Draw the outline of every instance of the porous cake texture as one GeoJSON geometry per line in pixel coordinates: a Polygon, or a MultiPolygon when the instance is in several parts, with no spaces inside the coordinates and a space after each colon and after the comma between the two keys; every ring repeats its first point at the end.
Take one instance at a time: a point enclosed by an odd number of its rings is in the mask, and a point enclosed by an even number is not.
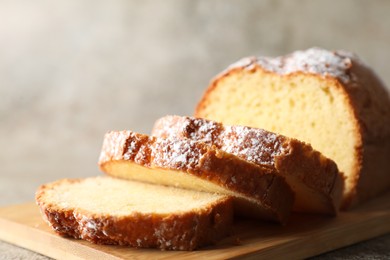
{"type": "Polygon", "coordinates": [[[262,129],[238,125],[232,126],[226,125],[213,121],[201,118],[174,116],[166,116],[156,121],[152,131],[152,135],[163,138],[186,138],[204,142],[217,148],[264,167],[270,168],[285,179],[295,193],[294,210],[300,212],[329,214],[330,215],[336,215],[340,204],[343,190],[344,178],[333,161],[325,157],[318,152],[312,149],[310,145],[297,140],[273,133],[262,129]]]}
{"type": "Polygon", "coordinates": [[[303,141],[312,145],[313,148],[336,162],[339,169],[346,177],[345,187],[342,205],[346,208],[376,196],[390,188],[390,128],[390,100],[388,91],[375,73],[356,56],[346,51],[328,51],[317,47],[303,51],[298,51],[288,55],[274,58],[264,57],[255,57],[245,58],[234,64],[212,80],[196,108],[195,116],[218,121],[231,125],[243,125],[261,128],[303,141]]]}
{"type": "Polygon", "coordinates": [[[111,131],[105,135],[99,163],[100,169],[111,176],[157,184],[228,195],[234,197],[234,204],[237,214],[259,219],[276,221],[282,223],[287,223],[294,200],[294,194],[283,178],[275,174],[274,170],[267,167],[262,167],[216,148],[201,142],[187,139],[179,139],[173,140],[165,138],[157,138],[125,130],[127,131],[111,131]]]}
{"type": "Polygon", "coordinates": [[[213,244],[230,233],[233,220],[233,212],[232,199],[227,196],[130,181],[107,177],[93,177],[82,179],[65,179],[43,185],[38,190],[36,194],[36,200],[46,221],[58,234],[86,240],[98,244],[128,245],[135,247],[153,247],[165,250],[193,250],[202,246],[213,244]]]}

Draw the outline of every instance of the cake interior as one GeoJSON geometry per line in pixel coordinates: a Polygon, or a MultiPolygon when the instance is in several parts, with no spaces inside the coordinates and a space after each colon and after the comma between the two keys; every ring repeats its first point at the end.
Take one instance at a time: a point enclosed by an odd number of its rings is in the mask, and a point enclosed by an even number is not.
{"type": "Polygon", "coordinates": [[[237,124],[261,128],[303,141],[311,144],[313,148],[319,151],[336,162],[340,171],[346,174],[345,195],[349,194],[356,181],[355,179],[358,163],[357,149],[361,142],[356,132],[357,123],[349,106],[347,97],[336,80],[324,78],[314,75],[299,73],[287,75],[280,75],[258,69],[254,71],[246,70],[237,70],[225,77],[219,79],[213,89],[209,90],[197,108],[196,116],[218,121],[232,125],[237,124]]]}
{"type": "Polygon", "coordinates": [[[231,191],[231,190],[220,185],[215,184],[209,181],[195,176],[189,173],[182,172],[177,170],[172,170],[150,167],[141,166],[135,163],[123,160],[107,162],[101,165],[105,172],[112,176],[124,179],[138,181],[148,183],[175,187],[183,189],[194,190],[201,192],[206,192],[203,194],[210,194],[210,196],[214,196],[214,194],[220,194],[234,197],[234,206],[238,215],[250,216],[253,218],[259,217],[263,219],[274,219],[274,214],[264,205],[260,201],[240,193],[231,191]]]}
{"type": "Polygon", "coordinates": [[[65,209],[79,209],[96,214],[119,216],[127,216],[134,213],[149,214],[165,214],[185,212],[201,209],[216,202],[226,198],[226,196],[202,192],[169,187],[118,179],[109,177],[96,177],[92,178],[87,178],[80,181],[71,182],[65,181],[60,181],[45,192],[45,200],[58,206],[65,209]]]}
{"type": "MultiPolygon", "coordinates": [[[[284,156],[284,154],[290,153],[293,148],[289,147],[282,148],[285,137],[277,139],[277,135],[266,131],[261,131],[257,128],[251,128],[240,126],[225,126],[224,128],[217,123],[203,119],[174,116],[167,116],[158,120],[153,131],[154,136],[161,137],[190,138],[194,140],[208,143],[214,145],[218,148],[241,158],[266,167],[275,167],[275,156],[284,156]]],[[[332,195],[327,192],[326,187],[320,186],[325,182],[311,181],[302,179],[305,173],[302,173],[303,166],[290,168],[288,172],[283,170],[278,173],[285,178],[285,179],[295,193],[294,211],[329,214],[333,214],[337,211],[339,203],[338,196],[333,200],[332,195]]],[[[309,164],[313,162],[308,161],[309,164]]]]}

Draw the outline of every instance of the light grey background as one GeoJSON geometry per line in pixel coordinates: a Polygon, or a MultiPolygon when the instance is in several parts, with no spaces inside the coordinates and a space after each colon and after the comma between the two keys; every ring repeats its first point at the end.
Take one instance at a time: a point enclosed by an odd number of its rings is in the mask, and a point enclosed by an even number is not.
{"type": "Polygon", "coordinates": [[[156,119],[167,114],[191,115],[196,104],[211,78],[231,63],[244,56],[257,55],[275,56],[285,54],[294,50],[317,46],[329,49],[344,49],[353,51],[374,68],[386,83],[390,86],[390,1],[383,0],[301,1],[276,0],[260,1],[197,1],[191,0],[137,1],[102,1],[80,0],[56,1],[0,0],[0,206],[33,200],[35,190],[40,184],[61,178],[93,176],[98,174],[97,161],[104,133],[109,130],[128,129],[148,133],[156,119]]]}
{"type": "Polygon", "coordinates": [[[281,55],[295,50],[316,46],[332,49],[347,49],[355,52],[376,70],[386,83],[390,84],[390,1],[345,0],[341,1],[189,1],[178,0],[154,1],[89,1],[85,0],[53,1],[11,1],[1,0],[0,5],[0,147],[0,205],[31,200],[37,186],[42,183],[60,178],[89,176],[99,174],[96,164],[104,133],[109,130],[130,129],[148,134],[154,122],[158,117],[168,114],[191,115],[196,104],[211,78],[231,63],[242,57],[252,55],[281,55]]]}

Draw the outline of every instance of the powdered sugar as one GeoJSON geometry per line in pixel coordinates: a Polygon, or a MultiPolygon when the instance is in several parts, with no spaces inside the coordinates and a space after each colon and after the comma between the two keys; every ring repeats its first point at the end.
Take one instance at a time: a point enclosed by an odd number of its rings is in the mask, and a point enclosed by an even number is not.
{"type": "Polygon", "coordinates": [[[275,134],[264,130],[242,126],[226,126],[224,132],[220,137],[223,141],[220,148],[225,151],[257,164],[270,166],[274,166],[274,157],[283,153],[282,141],[284,141],[284,137],[279,137],[275,134]]]}
{"type": "Polygon", "coordinates": [[[99,160],[100,161],[108,161],[112,159],[118,159],[122,156],[123,150],[122,151],[122,146],[116,144],[118,143],[122,144],[125,143],[130,133],[129,131],[122,131],[118,132],[114,131],[109,131],[105,136],[103,144],[103,148],[100,155],[99,160]]]}
{"type": "Polygon", "coordinates": [[[355,79],[349,70],[352,65],[352,60],[359,62],[358,58],[352,53],[345,51],[330,51],[319,48],[311,48],[304,51],[298,51],[294,52],[289,55],[272,58],[273,57],[245,58],[233,64],[229,68],[229,70],[239,67],[250,69],[256,64],[260,65],[263,69],[283,75],[289,74],[300,71],[308,73],[317,74],[324,76],[329,76],[337,78],[346,84],[355,79]]]}
{"type": "Polygon", "coordinates": [[[190,137],[194,140],[200,139],[200,137],[203,142],[210,143],[214,143],[215,140],[217,135],[221,128],[221,125],[218,124],[210,121],[205,121],[201,119],[194,119],[192,120],[185,120],[186,124],[191,125],[192,123],[192,128],[190,133],[190,137]]]}
{"type": "Polygon", "coordinates": [[[157,121],[152,131],[152,135],[162,138],[174,139],[187,138],[194,140],[200,140],[206,143],[211,144],[216,141],[218,135],[222,128],[222,125],[217,123],[195,118],[175,116],[167,116],[157,121]]]}
{"type": "Polygon", "coordinates": [[[170,116],[165,119],[167,120],[157,120],[154,125],[152,133],[152,135],[162,138],[170,138],[170,137],[172,134],[171,126],[175,124],[177,120],[180,120],[180,117],[172,116],[170,116]]]}
{"type": "Polygon", "coordinates": [[[87,221],[86,224],[86,228],[93,230],[97,230],[97,227],[95,222],[93,221],[87,221]]]}
{"type": "Polygon", "coordinates": [[[203,153],[205,148],[196,142],[192,140],[186,139],[163,139],[157,138],[152,147],[151,146],[152,152],[153,162],[156,166],[160,167],[164,167],[176,169],[194,169],[196,168],[203,153]]]}
{"type": "Polygon", "coordinates": [[[131,141],[127,146],[127,150],[125,154],[123,155],[125,160],[129,160],[132,154],[136,153],[138,151],[139,147],[138,148],[135,141],[131,141]]]}
{"type": "Polygon", "coordinates": [[[153,130],[153,134],[159,136],[168,137],[172,139],[183,138],[188,138],[196,141],[200,141],[218,148],[227,152],[254,163],[270,167],[274,166],[274,157],[285,152],[282,143],[285,139],[281,136],[275,134],[261,129],[253,128],[242,126],[224,126],[220,123],[200,118],[171,116],[167,116],[159,120],[160,123],[153,130]],[[165,120],[170,123],[164,123],[165,120]]]}

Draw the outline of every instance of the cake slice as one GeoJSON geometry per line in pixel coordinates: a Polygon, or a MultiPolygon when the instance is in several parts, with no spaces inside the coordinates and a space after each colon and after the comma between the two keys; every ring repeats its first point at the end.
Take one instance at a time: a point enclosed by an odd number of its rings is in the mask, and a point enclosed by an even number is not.
{"type": "Polygon", "coordinates": [[[209,245],[229,234],[233,220],[233,208],[231,198],[227,196],[136,182],[107,177],[93,177],[89,178],[73,180],[65,179],[41,186],[36,193],[36,201],[46,222],[59,234],[100,244],[108,244],[129,245],[135,247],[155,247],[165,250],[193,250],[202,246],[209,245]]]}
{"type": "Polygon", "coordinates": [[[234,197],[234,204],[236,212],[241,215],[262,219],[286,223],[291,211],[294,198],[294,194],[283,178],[275,174],[272,169],[262,167],[200,142],[187,139],[181,139],[173,140],[162,138],[151,137],[129,131],[110,131],[105,136],[99,162],[100,169],[111,176],[157,184],[228,195],[234,197]]]}
{"type": "Polygon", "coordinates": [[[221,122],[230,125],[243,125],[261,128],[300,140],[311,144],[313,148],[335,161],[340,171],[344,173],[346,178],[342,204],[345,209],[373,197],[390,189],[390,99],[388,90],[373,71],[360,60],[357,56],[345,51],[328,51],[317,47],[303,51],[298,51],[288,55],[274,58],[264,57],[255,57],[245,58],[234,64],[215,78],[211,82],[197,106],[195,116],[221,122]]]}
{"type": "Polygon", "coordinates": [[[309,145],[292,138],[285,137],[262,129],[254,128],[243,126],[229,126],[213,121],[199,118],[174,116],[166,116],[156,121],[151,135],[164,138],[188,138],[194,140],[201,141],[214,146],[222,150],[262,166],[274,169],[279,175],[283,176],[294,192],[295,194],[294,211],[313,213],[320,213],[333,215],[337,214],[341,199],[343,188],[343,178],[336,165],[332,160],[326,158],[316,151],[309,145]]]}

